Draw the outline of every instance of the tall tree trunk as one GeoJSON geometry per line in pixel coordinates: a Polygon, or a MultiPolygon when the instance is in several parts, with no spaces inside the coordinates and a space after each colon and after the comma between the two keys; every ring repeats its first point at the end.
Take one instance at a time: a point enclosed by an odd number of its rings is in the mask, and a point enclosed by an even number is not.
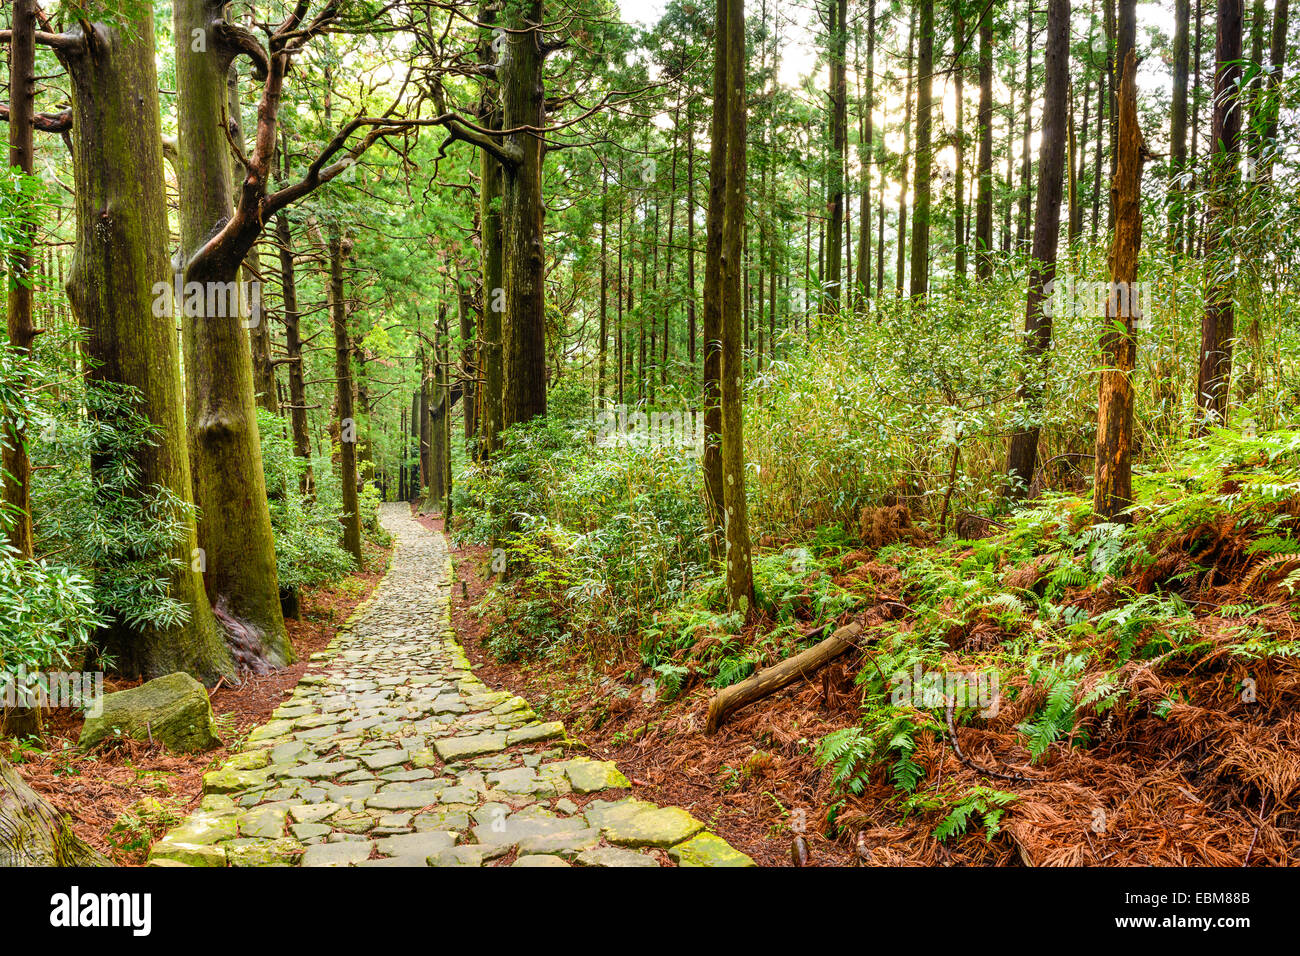
{"type": "MultiPolygon", "coordinates": [[[[480,458],[488,460],[499,448],[499,434],[503,427],[504,363],[504,315],[506,310],[501,206],[503,187],[502,165],[486,150],[480,150],[480,211],[482,288],[481,292],[483,389],[480,458]]],[[[488,129],[500,129],[501,111],[495,90],[486,87],[480,96],[479,124],[488,129]]],[[[480,39],[480,58],[485,64],[495,60],[491,44],[491,32],[485,28],[480,39]]],[[[496,23],[496,3],[484,3],[480,10],[480,21],[486,24],[496,23]]]]}
{"type": "MultiPolygon", "coordinates": [[[[872,152],[874,144],[874,127],[873,120],[874,102],[875,33],[876,9],[875,0],[868,0],[867,29],[867,57],[865,98],[861,106],[862,115],[859,160],[861,167],[860,177],[858,258],[857,263],[858,309],[863,308],[871,290],[871,205],[870,200],[871,184],[872,152]]],[[[774,251],[772,273],[775,278],[775,255],[774,251]]],[[[775,307],[774,300],[772,315],[774,321],[775,307]]]]}
{"type": "Polygon", "coordinates": [[[1024,111],[1022,142],[1021,184],[1020,193],[1020,211],[1017,234],[1018,243],[1022,248],[1028,233],[1031,212],[1030,182],[1032,173],[1031,140],[1031,121],[1033,94],[1034,1],[1028,0],[1026,16],[1026,62],[1023,99],[1024,111]]]}
{"type": "Polygon", "coordinates": [[[286,211],[281,211],[276,218],[276,237],[280,263],[283,310],[282,317],[286,333],[286,362],[288,374],[291,426],[294,454],[306,462],[300,478],[300,490],[305,495],[314,496],[314,476],[312,470],[303,363],[304,359],[300,331],[300,319],[291,232],[286,211]]]}
{"type": "Polygon", "coordinates": [[[910,296],[915,299],[924,297],[928,290],[932,152],[931,147],[932,117],[931,113],[933,58],[935,22],[933,0],[921,0],[919,14],[919,41],[917,75],[916,153],[913,228],[910,275],[910,296]]]}
{"type": "Polygon", "coordinates": [[[828,155],[828,218],[825,267],[822,278],[823,289],[822,314],[831,314],[839,310],[843,282],[841,257],[844,222],[844,168],[843,159],[847,135],[847,82],[846,78],[847,0],[828,0],[828,28],[830,149],[828,155]]]}
{"type": "MultiPolygon", "coordinates": [[[[157,430],[154,441],[135,448],[139,491],[163,487],[184,506],[173,518],[184,528],[183,540],[172,554],[177,563],[168,580],[169,595],[189,609],[188,623],[168,630],[114,621],[98,640],[123,674],[152,678],[183,670],[209,685],[236,673],[236,660],[220,635],[203,586],[192,509],[193,499],[189,450],[186,439],[175,326],[172,316],[155,314],[156,289],[173,286],[167,258],[168,235],[152,11],[145,7],[139,15],[124,16],[122,25],[94,24],[89,37],[76,28],[71,35],[80,38],[80,48],[59,51],[72,85],[76,243],[66,288],[77,325],[86,330],[85,345],[91,379],[129,386],[140,392],[140,412],[157,430]]],[[[93,462],[91,467],[101,472],[109,462],[93,462]]]]}
{"type": "Polygon", "coordinates": [[[357,458],[357,429],[354,416],[351,344],[348,332],[348,306],[345,294],[344,275],[345,242],[338,223],[330,223],[327,230],[329,265],[328,298],[334,342],[336,390],[336,405],[340,426],[340,479],[343,513],[339,518],[343,528],[343,547],[361,567],[362,560],[360,519],[358,503],[357,458]]]}
{"type": "MultiPolygon", "coordinates": [[[[964,48],[958,56],[954,67],[955,123],[954,151],[955,155],[955,203],[954,226],[955,270],[959,280],[965,280],[967,272],[967,258],[965,209],[966,173],[965,165],[966,150],[964,122],[964,107],[965,55],[964,48]]],[[[962,0],[954,0],[954,44],[963,44],[966,28],[962,0]]]]}
{"type": "Polygon", "coordinates": [[[1287,50],[1289,7],[1289,0],[1276,0],[1270,47],[1270,70],[1268,81],[1269,100],[1264,132],[1264,136],[1267,142],[1267,149],[1261,174],[1265,178],[1270,178],[1274,159],[1273,145],[1277,140],[1280,116],[1279,88],[1283,77],[1287,50]]]}
{"type": "Polygon", "coordinates": [[[1203,316],[1197,394],[1198,432],[1203,430],[1206,420],[1217,425],[1226,423],[1229,400],[1235,315],[1233,303],[1235,262],[1231,237],[1235,208],[1237,169],[1240,149],[1241,105],[1238,88],[1242,74],[1242,0],[1218,0],[1214,107],[1212,117],[1208,221],[1205,236],[1207,279],[1206,304],[1203,316]]]}
{"type": "MultiPolygon", "coordinates": [[[[460,377],[462,394],[461,399],[463,414],[463,432],[467,451],[477,434],[478,427],[476,398],[478,389],[477,374],[478,357],[476,346],[476,318],[474,310],[475,291],[468,277],[463,272],[457,280],[459,331],[461,344],[460,377]]],[[[466,271],[468,271],[468,263],[464,263],[466,271]]]]}
{"type": "Polygon", "coordinates": [[[186,288],[203,290],[200,296],[185,298],[183,333],[187,414],[193,460],[194,497],[200,510],[199,542],[206,554],[205,587],[216,612],[226,626],[277,666],[294,659],[282,617],[275,554],[256,418],[246,304],[238,290],[242,257],[208,256],[193,264],[190,258],[232,214],[232,166],[226,119],[229,54],[224,54],[211,25],[224,14],[225,0],[197,0],[175,4],[176,66],[179,143],[177,173],[180,194],[181,264],[186,288]],[[197,34],[208,38],[203,45],[192,42],[197,34]],[[202,299],[201,307],[190,308],[195,299],[202,299]]]}
{"type": "Polygon", "coordinates": [[[738,612],[748,621],[754,614],[754,589],[746,505],[743,430],[743,380],[741,275],[745,216],[746,159],[745,29],[743,0],[717,0],[717,59],[714,70],[722,73],[722,100],[715,100],[715,125],[722,127],[724,146],[725,180],[722,196],[723,202],[721,254],[721,341],[722,464],[725,519],[725,560],[728,610],[738,612]]]}
{"type": "Polygon", "coordinates": [[[992,197],[993,175],[993,113],[992,92],[993,72],[992,49],[992,3],[988,3],[982,12],[979,27],[979,80],[980,84],[978,112],[979,141],[977,167],[978,187],[976,204],[975,261],[977,278],[983,280],[992,276],[993,228],[993,201],[992,197]]]}
{"type": "Polygon", "coordinates": [[[915,66],[916,33],[918,10],[913,6],[910,19],[907,63],[908,67],[907,82],[905,94],[904,135],[898,216],[898,239],[896,253],[895,291],[898,296],[902,295],[905,279],[905,265],[907,258],[908,207],[907,198],[909,171],[912,149],[912,111],[913,101],[912,90],[916,73],[915,66]]]}
{"type": "Polygon", "coordinates": [[[722,562],[725,543],[725,507],[722,436],[723,416],[721,398],[724,278],[723,259],[723,233],[727,180],[727,39],[724,27],[732,0],[715,0],[718,19],[715,29],[715,59],[713,75],[708,204],[706,212],[706,249],[703,306],[703,331],[704,343],[703,374],[704,442],[702,464],[711,556],[715,562],[722,562]]]}
{"type": "Polygon", "coordinates": [[[545,414],[547,381],[545,341],[545,271],[542,182],[543,143],[540,136],[527,131],[545,126],[542,29],[543,0],[527,0],[520,9],[508,8],[505,67],[502,78],[502,129],[518,131],[503,138],[520,159],[503,166],[502,230],[506,310],[503,369],[504,383],[502,423],[506,427],[545,414]]]}
{"type": "Polygon", "coordinates": [[[1025,402],[1028,425],[1014,434],[1010,443],[1007,468],[1012,484],[1011,493],[1019,497],[1027,490],[1034,477],[1043,397],[1038,381],[1045,369],[1052,333],[1052,318],[1047,306],[1056,271],[1066,139],[1070,12],[1070,0],[1048,0],[1046,70],[1035,223],[1030,264],[1025,325],[1027,358],[1030,371],[1020,388],[1020,398],[1025,402]]]}
{"type": "Polygon", "coordinates": [[[1141,237],[1140,183],[1146,152],[1138,122],[1136,99],[1136,65],[1134,0],[1124,0],[1120,8],[1117,53],[1122,70],[1118,86],[1118,151],[1111,203],[1115,211],[1115,228],[1109,258],[1111,289],[1107,304],[1108,327],[1102,337],[1102,367],[1099,377],[1098,419],[1095,453],[1094,512],[1101,521],[1128,521],[1126,512],[1132,503],[1131,463],[1134,393],[1132,378],[1136,355],[1135,324],[1141,306],[1136,283],[1141,237]]]}
{"type": "MultiPolygon", "coordinates": [[[[34,120],[36,0],[14,0],[10,52],[9,164],[30,176],[34,168],[33,124],[34,120]]],[[[22,557],[31,558],[33,554],[33,533],[30,496],[31,464],[26,447],[26,428],[14,424],[15,418],[4,414],[6,424],[2,455],[4,501],[12,524],[7,533],[8,544],[22,557]]],[[[35,222],[26,220],[19,223],[7,264],[7,326],[10,348],[19,356],[27,356],[37,334],[33,317],[33,251],[36,235],[35,222]]]]}
{"type": "Polygon", "coordinates": [[[1175,0],[1175,29],[1172,48],[1172,96],[1170,130],[1170,150],[1168,194],[1169,244],[1176,257],[1181,250],[1183,242],[1183,188],[1180,180],[1187,163],[1187,136],[1190,0],[1175,0]]]}

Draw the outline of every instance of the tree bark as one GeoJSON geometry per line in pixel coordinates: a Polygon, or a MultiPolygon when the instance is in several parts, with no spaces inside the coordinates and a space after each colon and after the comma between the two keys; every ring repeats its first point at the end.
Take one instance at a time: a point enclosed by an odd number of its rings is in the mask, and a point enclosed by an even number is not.
{"type": "Polygon", "coordinates": [[[993,220],[992,184],[993,176],[993,114],[992,91],[993,70],[992,57],[992,15],[993,3],[988,3],[982,13],[979,25],[979,78],[980,84],[978,114],[979,142],[977,166],[978,186],[976,205],[975,260],[977,278],[983,280],[992,276],[993,220]]]}
{"type": "Polygon", "coordinates": [[[336,405],[340,428],[340,481],[343,512],[339,519],[343,529],[343,547],[361,567],[362,561],[360,520],[358,500],[357,461],[357,426],[354,418],[351,346],[348,330],[348,308],[345,293],[344,268],[345,243],[340,226],[331,222],[327,228],[329,268],[328,295],[335,355],[336,405]]]}
{"type": "Polygon", "coordinates": [[[506,59],[502,74],[502,129],[518,131],[503,138],[519,161],[503,165],[502,229],[506,309],[503,370],[504,378],[503,419],[504,428],[546,414],[545,275],[542,181],[543,142],[540,136],[527,130],[545,126],[542,31],[543,0],[527,0],[521,8],[507,9],[506,59]]]}
{"type": "Polygon", "coordinates": [[[75,835],[67,818],[27,785],[12,766],[0,756],[0,867],[87,867],[110,866],[110,861],[75,835]]]}
{"type": "Polygon", "coordinates": [[[306,462],[300,477],[300,490],[305,495],[313,497],[315,493],[309,436],[299,310],[291,233],[287,212],[282,210],[276,217],[276,236],[280,265],[283,310],[282,319],[286,333],[286,361],[288,373],[291,430],[293,439],[294,454],[306,462]]]}
{"type": "MultiPolygon", "coordinates": [[[[10,46],[9,164],[30,177],[34,168],[33,124],[34,120],[36,0],[14,0],[10,46]]],[[[12,525],[7,532],[8,543],[23,559],[33,556],[33,529],[30,492],[32,469],[26,446],[26,428],[16,424],[12,417],[4,415],[6,423],[2,457],[4,502],[12,525]]],[[[20,221],[7,264],[7,313],[8,347],[19,356],[27,356],[37,334],[33,317],[33,248],[36,237],[35,224],[30,221],[20,221]]]]}
{"type": "Polygon", "coordinates": [[[1203,433],[1206,423],[1226,424],[1229,399],[1235,317],[1233,297],[1235,262],[1230,234],[1234,218],[1237,171],[1240,150],[1241,106],[1238,90],[1241,78],[1242,30],[1242,0],[1218,0],[1215,89],[1211,134],[1210,178],[1205,246],[1207,275],[1206,307],[1203,316],[1197,394],[1198,423],[1195,431],[1203,433]]]}
{"type": "Polygon", "coordinates": [[[1132,505],[1131,458],[1134,392],[1132,381],[1136,352],[1134,325],[1140,303],[1136,285],[1141,236],[1140,183],[1146,152],[1138,122],[1136,100],[1136,53],[1132,42],[1133,32],[1124,29],[1134,23],[1132,0],[1125,0],[1120,11],[1120,49],[1124,51],[1118,90],[1118,152],[1112,190],[1112,206],[1115,210],[1115,227],[1109,258],[1111,289],[1107,304],[1107,328],[1102,337],[1102,367],[1099,378],[1098,420],[1095,454],[1094,512],[1101,521],[1128,521],[1127,509],[1132,505]]]}
{"type": "Polygon", "coordinates": [[[934,35],[935,25],[933,0],[921,0],[919,12],[919,39],[917,72],[915,182],[909,294],[914,299],[924,298],[928,291],[932,153],[931,146],[932,116],[931,112],[934,35]]]}
{"type": "MultiPolygon", "coordinates": [[[[79,26],[71,33],[83,46],[59,51],[71,82],[73,124],[76,243],[66,288],[75,322],[86,331],[85,346],[92,380],[129,386],[140,392],[139,412],[158,430],[154,442],[135,448],[139,492],[160,485],[190,509],[193,503],[189,448],[186,441],[175,325],[167,310],[156,310],[157,287],[172,288],[167,256],[168,233],[152,15],[148,10],[118,26],[94,24],[88,37],[79,26]]],[[[216,626],[196,560],[196,533],[192,512],[175,515],[184,528],[184,539],[172,554],[177,563],[168,583],[169,594],[190,609],[187,624],[168,630],[113,622],[96,640],[122,674],[149,679],[182,670],[209,685],[236,673],[236,663],[216,626]]],[[[92,469],[102,470],[109,462],[92,462],[92,469]]]]}
{"type": "MultiPolygon", "coordinates": [[[[480,149],[480,210],[482,291],[481,314],[483,318],[481,357],[483,368],[483,390],[480,455],[483,460],[491,459],[499,447],[499,434],[503,426],[504,369],[503,364],[503,322],[506,306],[505,297],[501,207],[503,183],[502,165],[486,150],[480,149]]],[[[485,87],[481,94],[479,111],[480,125],[489,129],[499,129],[502,116],[495,89],[485,87]]],[[[490,32],[484,29],[480,42],[480,59],[487,64],[493,61],[490,32]]],[[[495,23],[497,4],[485,3],[480,10],[480,21],[487,24],[495,23]]]]}
{"type": "Polygon", "coordinates": [[[828,158],[828,219],[825,268],[822,279],[823,289],[822,314],[833,314],[840,308],[842,284],[841,240],[844,224],[844,153],[847,136],[847,80],[846,76],[847,0],[828,0],[828,28],[830,148],[828,158]]]}
{"type": "Polygon", "coordinates": [[[1169,210],[1169,245],[1175,256],[1181,252],[1183,241],[1183,190],[1180,180],[1187,163],[1187,132],[1189,53],[1190,0],[1175,0],[1175,29],[1172,48],[1172,91],[1168,196],[1169,210]]]}
{"type": "Polygon", "coordinates": [[[743,430],[743,381],[745,372],[742,341],[741,271],[743,267],[746,171],[745,17],[743,0],[718,0],[718,58],[714,69],[723,72],[723,97],[713,105],[716,113],[720,108],[725,154],[721,248],[721,388],[723,505],[725,510],[725,558],[728,610],[738,612],[748,621],[754,614],[754,589],[746,505],[743,430]]]}
{"type": "Polygon", "coordinates": [[[177,96],[179,142],[177,172],[180,196],[181,249],[179,259],[186,289],[202,290],[200,296],[185,296],[183,332],[187,416],[194,467],[195,500],[200,509],[199,540],[207,559],[205,586],[216,613],[241,644],[256,648],[275,666],[293,660],[281,610],[275,554],[255,411],[253,376],[245,297],[236,290],[244,254],[194,257],[232,215],[232,174],[227,125],[229,54],[224,55],[212,24],[222,19],[226,0],[196,0],[175,5],[177,96]],[[199,34],[208,38],[200,51],[192,38],[199,34]]]}
{"type": "Polygon", "coordinates": [[[1070,0],[1048,0],[1046,71],[1036,210],[1029,274],[1025,327],[1025,348],[1029,371],[1019,390],[1019,397],[1025,404],[1029,424],[1013,434],[1009,448],[1007,469],[1011,482],[1010,494],[1021,497],[1032,482],[1035,470],[1040,427],[1037,420],[1041,413],[1043,397],[1035,376],[1045,373],[1046,358],[1051,345],[1052,321],[1049,306],[1050,293],[1056,274],[1065,151],[1069,73],[1070,0]]]}

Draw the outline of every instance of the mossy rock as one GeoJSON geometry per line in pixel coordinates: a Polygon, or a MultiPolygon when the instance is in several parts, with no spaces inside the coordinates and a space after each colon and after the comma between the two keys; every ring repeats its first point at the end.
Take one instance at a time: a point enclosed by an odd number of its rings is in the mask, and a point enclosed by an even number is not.
{"type": "Polygon", "coordinates": [[[201,684],[188,674],[179,672],[144,683],[138,687],[105,695],[102,699],[102,714],[86,718],[79,741],[80,748],[85,750],[104,740],[118,735],[137,740],[152,740],[160,743],[168,750],[180,753],[204,751],[220,745],[207,692],[201,684]]]}

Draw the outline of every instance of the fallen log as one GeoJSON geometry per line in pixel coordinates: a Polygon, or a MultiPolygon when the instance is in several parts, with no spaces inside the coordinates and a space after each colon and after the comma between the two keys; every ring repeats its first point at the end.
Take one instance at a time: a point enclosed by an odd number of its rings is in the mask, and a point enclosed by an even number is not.
{"type": "Polygon", "coordinates": [[[827,663],[855,647],[854,641],[863,630],[861,623],[853,622],[838,629],[830,636],[811,648],[759,672],[742,682],[720,690],[710,703],[704,732],[707,736],[715,733],[730,713],[767,696],[788,685],[811,675],[827,663]]]}

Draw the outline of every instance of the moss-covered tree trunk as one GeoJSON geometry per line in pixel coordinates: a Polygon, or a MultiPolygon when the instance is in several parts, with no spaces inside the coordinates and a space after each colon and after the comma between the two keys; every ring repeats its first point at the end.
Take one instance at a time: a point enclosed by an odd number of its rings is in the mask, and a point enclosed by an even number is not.
{"type": "MultiPolygon", "coordinates": [[[[10,46],[9,164],[29,175],[33,172],[34,145],[33,140],[36,0],[14,0],[10,46]]],[[[33,555],[33,531],[30,500],[31,464],[26,448],[26,428],[15,425],[12,417],[4,415],[6,423],[2,456],[4,501],[8,508],[8,542],[21,556],[29,558],[33,555]]],[[[10,349],[21,355],[28,353],[36,334],[33,320],[32,249],[35,238],[35,225],[29,221],[18,224],[18,236],[7,261],[7,326],[10,349]]]]}
{"type": "MultiPolygon", "coordinates": [[[[503,359],[504,273],[501,202],[503,174],[501,164],[489,151],[480,149],[480,211],[482,288],[481,292],[483,385],[480,457],[486,461],[497,448],[503,419],[502,402],[504,379],[503,359]]],[[[487,129],[500,129],[501,114],[495,89],[485,88],[480,101],[480,124],[487,129]]],[[[490,32],[484,29],[480,44],[480,57],[486,63],[494,62],[490,32]]],[[[485,4],[480,14],[481,22],[495,23],[496,4],[485,4]]]]}
{"type": "MultiPolygon", "coordinates": [[[[702,403],[703,407],[703,435],[702,466],[711,558],[716,563],[722,563],[725,547],[725,502],[722,457],[722,412],[721,389],[722,366],[723,252],[723,228],[727,172],[726,155],[726,111],[725,39],[718,26],[714,40],[715,66],[712,78],[712,109],[710,121],[710,150],[709,183],[705,222],[705,268],[702,309],[703,357],[702,403]]],[[[725,0],[718,0],[719,14],[725,0]]]]}
{"type": "Polygon", "coordinates": [[[502,129],[519,131],[504,137],[505,145],[518,159],[503,166],[502,236],[503,240],[505,298],[503,422],[504,428],[545,414],[547,406],[547,372],[545,346],[545,270],[542,183],[543,139],[533,131],[545,126],[543,71],[545,52],[542,35],[543,7],[541,0],[527,0],[521,7],[507,7],[506,23],[509,29],[504,45],[505,61],[501,69],[502,129]]]}
{"type": "Polygon", "coordinates": [[[181,256],[185,287],[183,334],[188,422],[193,459],[195,499],[200,508],[199,541],[207,556],[206,589],[223,625],[248,652],[278,666],[294,659],[282,617],[275,554],[255,411],[253,375],[245,297],[236,293],[243,254],[193,256],[233,214],[231,154],[227,128],[229,54],[214,29],[227,5],[221,0],[191,0],[174,5],[179,143],[177,170],[180,196],[181,256]]]}
{"type": "Polygon", "coordinates": [[[978,29],[979,37],[978,67],[979,77],[979,94],[977,118],[978,134],[976,220],[975,229],[975,256],[976,274],[979,279],[988,279],[992,274],[993,214],[992,196],[993,158],[993,104],[992,100],[993,66],[992,52],[993,36],[992,25],[993,3],[981,10],[978,29]]]}
{"type": "Polygon", "coordinates": [[[343,528],[343,546],[361,566],[362,559],[360,522],[357,481],[357,428],[354,416],[351,347],[348,330],[344,275],[344,241],[340,227],[332,222],[328,228],[329,283],[328,296],[334,343],[336,390],[336,406],[339,420],[340,448],[340,478],[343,513],[339,518],[343,528]]]}
{"type": "MultiPolygon", "coordinates": [[[[67,287],[74,318],[85,331],[91,379],[130,386],[139,391],[142,413],[158,431],[154,442],[134,449],[141,491],[159,485],[188,507],[193,502],[174,320],[156,305],[156,285],[171,286],[167,254],[168,234],[152,17],[146,12],[117,28],[97,23],[88,37],[79,28],[70,35],[77,42],[59,51],[72,85],[76,242],[67,287]]],[[[190,609],[188,624],[167,630],[114,623],[100,636],[100,646],[113,657],[120,672],[150,678],[184,670],[207,684],[235,673],[235,662],[216,625],[202,582],[193,518],[179,515],[185,535],[173,554],[177,564],[168,583],[171,596],[190,609]]]]}
{"type": "Polygon", "coordinates": [[[0,867],[108,866],[111,862],[75,835],[67,819],[25,783],[14,768],[0,757],[0,867]]]}

